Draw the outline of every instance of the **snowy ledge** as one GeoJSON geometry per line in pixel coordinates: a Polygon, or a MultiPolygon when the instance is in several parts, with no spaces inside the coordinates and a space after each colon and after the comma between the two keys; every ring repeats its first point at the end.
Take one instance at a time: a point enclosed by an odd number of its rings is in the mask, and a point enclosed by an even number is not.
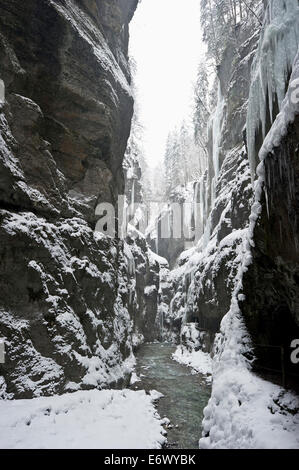
{"type": "Polygon", "coordinates": [[[197,373],[204,375],[206,382],[211,383],[212,365],[212,359],[210,355],[200,350],[196,351],[194,349],[191,353],[185,346],[179,345],[173,355],[172,354],[172,359],[179,363],[187,366],[192,368],[192,373],[196,374],[197,373]]]}
{"type": "Polygon", "coordinates": [[[165,442],[163,423],[155,409],[154,402],[158,399],[157,392],[153,392],[149,395],[142,391],[121,390],[123,391],[107,390],[100,391],[94,390],[58,396],[37,398],[29,400],[0,401],[0,448],[5,449],[136,449],[160,449],[165,442]]]}

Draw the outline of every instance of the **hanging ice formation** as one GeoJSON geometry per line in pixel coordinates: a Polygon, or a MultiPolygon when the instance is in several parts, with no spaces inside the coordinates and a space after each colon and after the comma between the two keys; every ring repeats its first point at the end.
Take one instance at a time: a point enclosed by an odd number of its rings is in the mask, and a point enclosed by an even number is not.
{"type": "Polygon", "coordinates": [[[0,103],[3,103],[5,100],[5,85],[3,80],[1,78],[0,81],[0,103]]]}
{"type": "Polygon", "coordinates": [[[223,122],[224,100],[223,95],[222,97],[220,82],[218,86],[218,91],[217,106],[212,118],[213,140],[213,164],[215,180],[216,181],[219,175],[220,167],[220,163],[219,159],[220,153],[220,147],[222,127],[223,122]]]}
{"type": "Polygon", "coordinates": [[[252,177],[253,181],[255,178],[255,172],[258,162],[259,142],[263,141],[281,107],[282,102],[285,96],[292,66],[295,57],[298,49],[299,37],[299,9],[297,0],[274,0],[269,3],[266,11],[264,27],[261,34],[261,39],[257,53],[253,64],[252,73],[252,78],[249,101],[247,120],[247,139],[249,159],[252,177]],[[269,113],[266,111],[270,109],[269,113]]]}

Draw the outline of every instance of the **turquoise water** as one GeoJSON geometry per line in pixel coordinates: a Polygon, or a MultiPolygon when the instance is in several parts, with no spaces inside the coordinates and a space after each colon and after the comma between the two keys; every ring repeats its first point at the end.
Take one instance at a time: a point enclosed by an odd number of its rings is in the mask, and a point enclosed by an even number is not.
{"type": "Polygon", "coordinates": [[[210,388],[205,382],[201,375],[193,375],[190,368],[179,364],[171,359],[171,355],[175,351],[176,347],[168,344],[155,343],[153,344],[145,344],[137,352],[137,362],[136,373],[142,380],[131,387],[134,389],[156,390],[163,393],[164,397],[158,402],[158,411],[161,417],[166,417],[170,419],[171,423],[174,427],[171,429],[167,429],[168,447],[176,449],[194,449],[198,448],[198,441],[201,434],[201,425],[203,417],[203,411],[210,397],[210,388]]]}

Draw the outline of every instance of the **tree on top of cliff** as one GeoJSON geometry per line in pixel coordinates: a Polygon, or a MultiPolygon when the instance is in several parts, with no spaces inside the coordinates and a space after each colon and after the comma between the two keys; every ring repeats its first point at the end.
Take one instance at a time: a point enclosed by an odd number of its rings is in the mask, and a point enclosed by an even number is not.
{"type": "Polygon", "coordinates": [[[198,70],[196,83],[194,89],[194,103],[193,120],[195,141],[205,154],[207,146],[207,124],[210,116],[209,95],[209,85],[207,68],[206,63],[202,60],[198,66],[198,70]]]}
{"type": "Polygon", "coordinates": [[[203,38],[208,46],[208,57],[216,65],[220,64],[223,52],[230,43],[237,48],[238,44],[236,40],[241,28],[249,28],[254,29],[256,25],[260,25],[259,11],[262,11],[263,0],[201,0],[201,23],[203,31],[203,38]]]}

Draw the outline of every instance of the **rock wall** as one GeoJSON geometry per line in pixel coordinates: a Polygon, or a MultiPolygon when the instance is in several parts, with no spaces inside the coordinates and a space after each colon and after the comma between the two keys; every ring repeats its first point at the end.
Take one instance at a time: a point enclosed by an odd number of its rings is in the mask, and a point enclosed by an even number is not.
{"type": "Polygon", "coordinates": [[[127,241],[127,249],[130,250],[132,263],[131,278],[133,285],[132,293],[129,304],[129,311],[134,321],[134,347],[138,347],[143,341],[152,342],[156,340],[160,337],[158,314],[160,283],[161,260],[150,250],[143,235],[131,228],[127,241]]]}
{"type": "Polygon", "coordinates": [[[272,369],[271,375],[281,380],[282,361],[286,372],[285,384],[298,386],[299,372],[298,367],[290,361],[291,342],[299,336],[299,309],[298,298],[299,288],[298,265],[298,238],[299,234],[298,217],[298,137],[299,113],[296,87],[299,74],[298,69],[299,60],[298,55],[298,29],[299,25],[298,2],[293,0],[282,3],[276,0],[272,0],[272,7],[266,11],[265,22],[253,68],[247,121],[249,157],[253,176],[259,162],[258,173],[260,192],[260,213],[253,228],[251,253],[252,261],[244,275],[243,283],[245,300],[241,303],[241,309],[254,342],[257,359],[256,368],[266,374],[268,369],[272,369]],[[264,100],[257,101],[256,96],[260,96],[264,89],[264,100]],[[278,30],[272,26],[277,24],[281,25],[278,30]],[[284,359],[280,351],[284,351],[284,359]]]}
{"type": "Polygon", "coordinates": [[[258,359],[257,369],[264,368],[276,370],[276,375],[281,381],[281,347],[283,347],[285,356],[286,383],[290,385],[298,382],[299,376],[298,366],[290,362],[291,348],[291,342],[299,336],[299,252],[298,237],[299,233],[298,220],[299,175],[298,156],[299,120],[298,115],[294,123],[290,124],[286,135],[265,161],[265,190],[261,199],[262,211],[253,233],[252,262],[243,278],[243,283],[245,299],[241,304],[241,309],[255,345],[255,353],[258,359]]]}
{"type": "Polygon", "coordinates": [[[288,118],[286,110],[291,94],[295,95],[298,72],[298,23],[298,1],[289,0],[283,3],[277,0],[271,0],[265,12],[265,18],[262,30],[243,37],[236,56],[229,47],[218,70],[220,91],[214,120],[220,118],[220,126],[210,125],[209,146],[209,176],[215,169],[215,130],[220,129],[219,147],[217,154],[220,171],[217,180],[215,195],[203,237],[197,246],[181,255],[178,266],[171,275],[175,294],[171,304],[170,315],[184,324],[191,322],[196,323],[200,329],[208,331],[212,338],[220,329],[222,319],[229,312],[233,312],[234,300],[239,306],[253,345],[255,370],[274,381],[282,383],[282,363],[284,363],[284,384],[298,388],[298,366],[290,362],[291,342],[299,335],[298,273],[298,107],[292,111],[292,119],[288,118]],[[238,300],[231,297],[238,290],[238,300]],[[260,206],[260,214],[256,214],[256,205],[260,206]],[[255,170],[261,158],[261,162],[256,175],[255,170]]]}
{"type": "MultiPolygon", "coordinates": [[[[124,241],[109,239],[94,233],[96,205],[102,201],[115,203],[117,196],[124,191],[123,158],[129,134],[133,109],[127,53],[128,43],[128,26],[138,0],[29,0],[25,2],[0,0],[0,76],[5,86],[5,101],[0,104],[0,335],[5,341],[6,359],[0,366],[0,391],[2,396],[21,398],[94,387],[117,386],[128,381],[133,359],[132,352],[136,327],[139,311],[132,316],[130,282],[131,274],[124,241]]],[[[149,284],[153,284],[154,269],[149,271],[149,284]]],[[[156,319],[151,319],[145,328],[150,330],[156,319]]]]}
{"type": "Polygon", "coordinates": [[[18,146],[12,150],[28,187],[40,193],[38,202],[28,195],[28,190],[11,173],[4,176],[1,187],[1,195],[3,202],[22,209],[37,210],[55,215],[70,216],[77,212],[92,221],[96,203],[100,201],[115,201],[118,192],[123,192],[124,184],[122,170],[122,160],[129,134],[133,103],[130,87],[130,75],[127,59],[128,35],[128,24],[138,0],[120,1],[95,0],[80,2],[75,0],[51,1],[28,0],[21,5],[17,0],[9,2],[0,2],[1,14],[1,43],[0,47],[1,73],[6,89],[5,117],[18,146]],[[10,188],[13,182],[15,186],[13,195],[10,188]],[[27,137],[34,133],[34,140],[27,137]]]}
{"type": "Polygon", "coordinates": [[[226,50],[222,63],[218,68],[219,88],[219,98],[221,102],[209,127],[209,166],[207,175],[198,183],[199,187],[195,192],[197,203],[204,208],[202,216],[204,233],[198,244],[181,255],[178,261],[178,266],[171,274],[174,292],[170,308],[170,315],[177,323],[180,319],[182,324],[195,322],[201,330],[207,332],[206,344],[212,347],[214,334],[219,331],[221,320],[229,309],[240,259],[240,247],[246,234],[253,198],[253,191],[246,147],[244,140],[244,128],[246,120],[246,107],[249,90],[251,66],[257,46],[258,32],[256,34],[243,37],[237,60],[231,53],[230,47],[226,50]],[[215,153],[219,161],[219,173],[215,186],[215,153]],[[219,132],[219,146],[215,145],[215,131],[219,132]],[[218,119],[217,125],[212,121],[218,119]]]}

